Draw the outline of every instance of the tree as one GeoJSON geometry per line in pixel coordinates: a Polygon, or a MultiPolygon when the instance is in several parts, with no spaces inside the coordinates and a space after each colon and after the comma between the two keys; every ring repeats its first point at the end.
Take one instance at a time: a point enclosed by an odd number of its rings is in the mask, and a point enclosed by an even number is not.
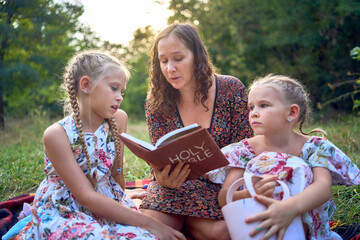
{"type": "MultiPolygon", "coordinates": [[[[318,108],[321,109],[328,105],[332,103],[339,102],[344,99],[349,98],[353,99],[353,110],[360,108],[360,73],[358,72],[348,72],[347,75],[348,78],[344,81],[336,84],[328,84],[329,88],[336,90],[342,89],[344,85],[348,85],[352,86],[352,90],[349,91],[336,96],[333,98],[323,103],[318,103],[318,108]]],[[[350,52],[350,56],[354,59],[358,61],[360,61],[360,47],[354,47],[350,52]]]]}
{"type": "Polygon", "coordinates": [[[128,81],[126,92],[125,91],[126,96],[121,106],[128,114],[138,118],[144,118],[144,105],[146,97],[147,91],[147,81],[149,77],[148,71],[150,64],[150,50],[154,41],[155,36],[156,32],[151,26],[147,26],[142,28],[138,28],[134,33],[132,42],[130,41],[129,45],[126,49],[122,58],[126,62],[130,69],[131,73],[131,77],[129,83],[128,81]]]}
{"type": "Polygon", "coordinates": [[[0,124],[4,130],[4,117],[5,111],[25,113],[31,109],[40,105],[45,108],[56,108],[57,87],[60,80],[59,73],[68,59],[77,47],[74,35],[81,27],[78,21],[83,12],[82,5],[73,4],[69,2],[62,2],[50,0],[4,0],[0,2],[0,18],[1,39],[0,62],[0,124]]]}
{"type": "MultiPolygon", "coordinates": [[[[172,0],[170,6],[174,13],[168,22],[189,21],[196,24],[203,36],[215,66],[219,68],[220,72],[236,76],[246,83],[250,83],[255,78],[271,72],[293,76],[303,82],[310,91],[315,103],[324,102],[333,98],[336,94],[348,92],[351,86],[336,90],[329,88],[327,84],[336,84],[346,80],[346,72],[358,69],[360,64],[348,58],[348,52],[356,45],[360,35],[360,3],[356,0],[343,1],[339,0],[306,0],[302,1],[290,0],[207,0],[172,0]]],[[[332,104],[332,108],[352,111],[352,101],[345,101],[340,104],[336,103],[332,104]]]]}

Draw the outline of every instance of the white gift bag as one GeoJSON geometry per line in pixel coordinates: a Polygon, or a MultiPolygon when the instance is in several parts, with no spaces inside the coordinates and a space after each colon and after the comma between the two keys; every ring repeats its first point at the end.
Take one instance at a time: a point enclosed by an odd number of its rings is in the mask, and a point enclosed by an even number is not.
{"type": "MultiPolygon", "coordinates": [[[[229,188],[226,197],[226,205],[221,208],[232,240],[258,240],[266,233],[265,229],[254,237],[249,237],[249,232],[262,222],[261,221],[255,222],[249,224],[244,221],[246,218],[255,214],[266,210],[266,206],[256,201],[253,197],[234,201],[232,200],[234,193],[240,186],[245,185],[251,196],[256,194],[253,187],[252,178],[255,177],[261,178],[260,176],[256,176],[248,172],[244,172],[244,178],[237,179],[229,188]]],[[[300,215],[292,221],[285,234],[284,240],[305,240],[305,235],[300,215]]],[[[282,188],[284,193],[282,201],[290,197],[289,189],[283,181],[277,181],[282,188]]],[[[276,240],[277,236],[272,236],[271,240],[276,240]]]]}

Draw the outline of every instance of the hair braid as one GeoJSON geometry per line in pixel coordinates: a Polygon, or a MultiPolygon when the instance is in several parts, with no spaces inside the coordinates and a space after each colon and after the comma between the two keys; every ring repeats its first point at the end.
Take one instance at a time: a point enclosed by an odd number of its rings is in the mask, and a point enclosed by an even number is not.
{"type": "Polygon", "coordinates": [[[119,183],[122,188],[125,189],[125,181],[123,171],[123,158],[122,156],[123,154],[121,150],[121,144],[117,127],[114,118],[110,118],[112,119],[107,119],[108,124],[109,124],[112,137],[114,141],[115,149],[115,156],[114,163],[112,171],[112,175],[113,175],[115,180],[119,183]],[[120,169],[120,171],[117,170],[120,169]]]}
{"type": "Polygon", "coordinates": [[[91,176],[91,170],[92,170],[90,158],[86,144],[83,131],[82,124],[80,117],[80,111],[77,99],[77,89],[76,82],[73,76],[74,67],[75,64],[70,68],[69,73],[66,79],[66,85],[71,106],[76,127],[77,127],[80,141],[87,161],[88,171],[88,172],[87,176],[94,187],[95,183],[92,177],[91,176]]]}

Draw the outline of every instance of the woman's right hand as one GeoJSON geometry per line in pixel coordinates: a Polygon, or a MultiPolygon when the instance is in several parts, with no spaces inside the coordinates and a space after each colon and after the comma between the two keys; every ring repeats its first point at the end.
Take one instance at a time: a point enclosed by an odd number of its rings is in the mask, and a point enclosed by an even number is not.
{"type": "Polygon", "coordinates": [[[149,165],[152,167],[154,175],[157,181],[161,186],[171,188],[179,188],[185,181],[191,170],[189,168],[190,165],[182,162],[179,162],[170,174],[169,173],[171,168],[170,164],[163,168],[162,170],[152,165],[149,165]]]}

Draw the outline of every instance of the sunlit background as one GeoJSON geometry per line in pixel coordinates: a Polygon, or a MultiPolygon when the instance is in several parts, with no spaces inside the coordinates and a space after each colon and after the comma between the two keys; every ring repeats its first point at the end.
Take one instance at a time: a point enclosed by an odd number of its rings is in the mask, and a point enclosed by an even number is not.
{"type": "Polygon", "coordinates": [[[133,38],[133,32],[140,27],[151,25],[154,29],[159,30],[163,28],[167,25],[166,19],[171,15],[171,11],[167,9],[169,2],[168,0],[157,1],[153,0],[102,0],[101,2],[97,0],[82,0],[81,2],[84,7],[84,14],[79,18],[83,23],[89,25],[94,32],[103,40],[113,43],[121,43],[126,45],[133,38]]]}

